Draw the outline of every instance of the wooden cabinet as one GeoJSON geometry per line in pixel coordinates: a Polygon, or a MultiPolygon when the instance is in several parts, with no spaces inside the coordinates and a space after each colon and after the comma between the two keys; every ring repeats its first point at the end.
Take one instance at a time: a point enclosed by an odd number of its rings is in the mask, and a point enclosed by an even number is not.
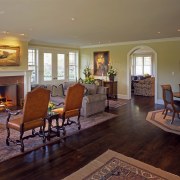
{"type": "Polygon", "coordinates": [[[105,87],[108,87],[108,93],[107,94],[108,98],[118,99],[117,98],[117,81],[104,81],[103,83],[105,87]]]}

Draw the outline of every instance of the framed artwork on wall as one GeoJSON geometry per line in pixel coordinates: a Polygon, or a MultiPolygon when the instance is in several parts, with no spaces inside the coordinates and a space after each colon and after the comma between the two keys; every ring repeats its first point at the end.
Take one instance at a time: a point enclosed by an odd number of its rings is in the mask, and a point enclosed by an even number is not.
{"type": "Polygon", "coordinates": [[[0,46],[0,66],[19,66],[20,64],[20,47],[16,47],[4,46],[0,46]]]}
{"type": "Polygon", "coordinates": [[[107,75],[109,60],[109,51],[103,51],[99,52],[94,52],[94,75],[99,76],[105,76],[107,75]]]}

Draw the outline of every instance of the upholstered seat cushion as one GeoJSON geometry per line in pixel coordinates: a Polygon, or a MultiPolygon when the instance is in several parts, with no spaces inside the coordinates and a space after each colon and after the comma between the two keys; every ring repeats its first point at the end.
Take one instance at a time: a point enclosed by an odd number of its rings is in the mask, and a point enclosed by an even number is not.
{"type": "MultiPolygon", "coordinates": [[[[26,122],[24,124],[24,131],[25,131],[36,128],[37,127],[43,126],[44,122],[44,121],[41,117],[40,119],[36,119],[32,121],[26,122]]],[[[22,123],[22,119],[20,116],[19,118],[10,120],[8,123],[8,127],[14,129],[18,131],[20,131],[20,127],[22,123]]]]}

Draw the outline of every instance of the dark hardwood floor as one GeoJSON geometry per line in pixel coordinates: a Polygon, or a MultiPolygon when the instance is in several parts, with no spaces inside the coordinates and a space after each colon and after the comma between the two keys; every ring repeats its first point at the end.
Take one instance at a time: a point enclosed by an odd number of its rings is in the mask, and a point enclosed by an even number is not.
{"type": "Polygon", "coordinates": [[[160,109],[164,106],[154,104],[154,99],[150,97],[135,96],[128,104],[114,110],[111,110],[112,113],[118,114],[118,117],[100,124],[96,126],[83,131],[77,134],[67,138],[65,142],[60,142],[53,145],[46,146],[45,150],[41,148],[37,150],[4,162],[0,164],[0,179],[51,179],[61,179],[82,167],[109,149],[116,151],[125,155],[136,159],[175,174],[180,175],[180,136],[170,133],[168,133],[162,130],[145,120],[147,113],[153,110],[160,109]]]}

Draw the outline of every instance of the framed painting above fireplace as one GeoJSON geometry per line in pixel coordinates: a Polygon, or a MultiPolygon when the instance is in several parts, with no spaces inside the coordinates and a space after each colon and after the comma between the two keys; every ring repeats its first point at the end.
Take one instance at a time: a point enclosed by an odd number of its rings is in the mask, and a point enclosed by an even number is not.
{"type": "Polygon", "coordinates": [[[20,47],[16,47],[4,46],[0,46],[0,66],[19,66],[20,62],[20,47]]]}

